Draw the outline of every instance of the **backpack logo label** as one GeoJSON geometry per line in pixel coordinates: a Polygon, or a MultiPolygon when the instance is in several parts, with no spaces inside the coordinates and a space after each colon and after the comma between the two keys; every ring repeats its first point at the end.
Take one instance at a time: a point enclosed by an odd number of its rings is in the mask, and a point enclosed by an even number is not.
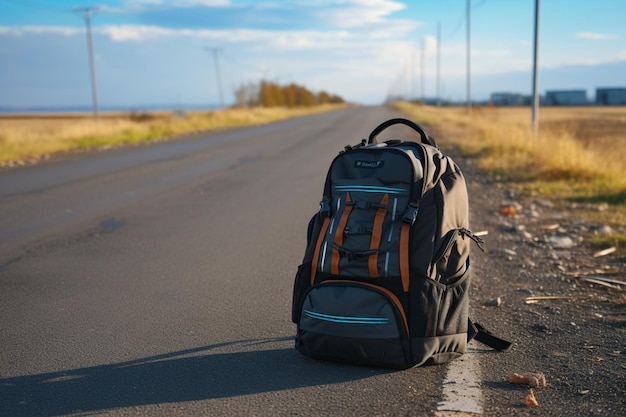
{"type": "Polygon", "coordinates": [[[371,161],[361,161],[357,160],[354,164],[355,168],[366,168],[371,169],[382,168],[384,165],[385,160],[371,161]]]}

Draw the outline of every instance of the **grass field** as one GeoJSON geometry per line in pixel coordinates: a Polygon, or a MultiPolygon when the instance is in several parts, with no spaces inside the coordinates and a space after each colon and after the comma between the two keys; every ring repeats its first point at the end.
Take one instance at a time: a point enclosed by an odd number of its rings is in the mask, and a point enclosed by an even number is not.
{"type": "MultiPolygon", "coordinates": [[[[401,102],[395,105],[415,121],[431,125],[447,144],[454,144],[464,155],[476,158],[481,168],[524,193],[539,194],[562,202],[585,204],[608,204],[609,210],[581,213],[589,222],[601,222],[622,230],[626,227],[626,107],[541,107],[539,114],[539,134],[535,137],[531,125],[531,109],[527,107],[473,107],[471,117],[465,107],[433,107],[401,102]]],[[[614,243],[626,250],[626,233],[620,232],[602,242],[598,237],[598,244],[614,243]]]]}
{"type": "Polygon", "coordinates": [[[134,113],[106,113],[101,115],[99,120],[94,120],[90,114],[36,115],[0,116],[0,167],[22,165],[35,162],[60,153],[110,147],[159,140],[201,131],[237,126],[256,125],[303,115],[334,110],[346,106],[346,104],[326,105],[288,109],[278,108],[230,109],[206,112],[191,112],[184,114],[177,114],[169,112],[134,113]]]}

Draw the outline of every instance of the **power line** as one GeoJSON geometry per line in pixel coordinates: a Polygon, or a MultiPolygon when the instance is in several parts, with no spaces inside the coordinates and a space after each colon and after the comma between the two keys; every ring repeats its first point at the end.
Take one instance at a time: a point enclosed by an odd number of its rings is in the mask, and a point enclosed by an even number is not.
{"type": "Polygon", "coordinates": [[[472,9],[470,10],[475,10],[479,8],[484,5],[487,1],[488,0],[483,0],[477,4],[476,4],[470,8],[472,9]]]}
{"type": "Polygon", "coordinates": [[[443,37],[445,40],[449,40],[454,37],[461,28],[462,27],[466,17],[466,13],[462,13],[459,18],[459,19],[453,29],[447,35],[443,37]]]}
{"type": "Polygon", "coordinates": [[[460,15],[457,22],[453,27],[453,29],[444,36],[443,35],[443,40],[449,40],[453,38],[463,26],[464,22],[466,22],[467,10],[467,6],[472,11],[476,10],[484,5],[488,0],[482,0],[482,1],[472,6],[470,0],[470,5],[466,6],[466,10],[460,15]]]}
{"type": "Polygon", "coordinates": [[[225,59],[231,62],[231,63],[236,65],[244,69],[251,70],[258,72],[263,70],[263,68],[259,66],[255,66],[250,64],[240,62],[240,61],[229,54],[223,51],[222,52],[222,57],[227,58],[225,59]]]}

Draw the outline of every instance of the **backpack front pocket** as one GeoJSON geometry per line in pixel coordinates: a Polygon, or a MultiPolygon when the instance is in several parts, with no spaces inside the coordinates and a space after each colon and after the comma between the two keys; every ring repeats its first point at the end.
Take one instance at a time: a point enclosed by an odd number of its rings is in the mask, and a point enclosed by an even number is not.
{"type": "Polygon", "coordinates": [[[304,353],[313,357],[352,363],[367,363],[402,368],[408,365],[408,327],[405,313],[398,299],[389,291],[374,285],[352,281],[326,281],[321,284],[311,288],[306,295],[302,305],[298,334],[298,348],[304,353]]]}

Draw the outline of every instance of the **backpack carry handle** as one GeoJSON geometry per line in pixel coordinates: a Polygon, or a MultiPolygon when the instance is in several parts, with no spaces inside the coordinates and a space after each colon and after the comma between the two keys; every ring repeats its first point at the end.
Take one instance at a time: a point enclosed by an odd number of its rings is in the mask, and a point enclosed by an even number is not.
{"type": "Polygon", "coordinates": [[[417,124],[410,120],[402,118],[396,118],[385,121],[381,124],[372,131],[370,135],[368,140],[368,144],[372,144],[377,143],[377,137],[382,131],[391,126],[397,124],[403,124],[410,127],[420,134],[421,142],[435,147],[438,147],[434,139],[428,136],[424,130],[417,124]]]}

